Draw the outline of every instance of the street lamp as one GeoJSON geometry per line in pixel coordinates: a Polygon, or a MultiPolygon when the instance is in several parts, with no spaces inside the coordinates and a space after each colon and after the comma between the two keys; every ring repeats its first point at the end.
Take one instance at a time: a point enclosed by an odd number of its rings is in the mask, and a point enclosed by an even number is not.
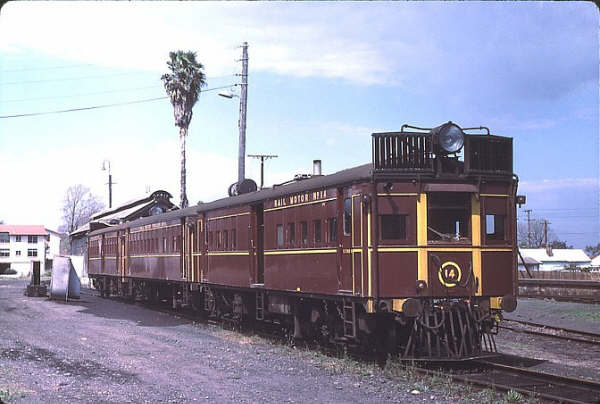
{"type": "Polygon", "coordinates": [[[108,178],[109,178],[108,182],[109,188],[109,208],[112,208],[112,182],[111,167],[110,160],[106,159],[104,161],[103,159],[102,170],[106,172],[106,163],[108,163],[108,178]]]}

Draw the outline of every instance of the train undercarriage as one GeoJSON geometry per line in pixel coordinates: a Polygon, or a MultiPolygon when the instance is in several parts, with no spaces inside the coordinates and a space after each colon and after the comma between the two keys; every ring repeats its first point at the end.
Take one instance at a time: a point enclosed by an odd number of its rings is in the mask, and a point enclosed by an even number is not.
{"type": "Polygon", "coordinates": [[[219,322],[238,329],[268,329],[289,337],[290,341],[315,343],[325,347],[342,347],[378,357],[392,355],[402,360],[443,361],[459,361],[485,356],[496,353],[494,337],[497,333],[498,313],[486,304],[477,304],[471,300],[462,298],[446,299],[421,299],[411,316],[388,309],[386,304],[374,305],[379,309],[372,313],[368,312],[369,305],[367,299],[338,296],[301,296],[272,291],[226,288],[215,285],[207,285],[171,282],[160,282],[130,278],[100,276],[94,278],[94,286],[102,297],[117,296],[132,301],[139,301],[166,306],[172,309],[186,309],[201,317],[219,322]]]}

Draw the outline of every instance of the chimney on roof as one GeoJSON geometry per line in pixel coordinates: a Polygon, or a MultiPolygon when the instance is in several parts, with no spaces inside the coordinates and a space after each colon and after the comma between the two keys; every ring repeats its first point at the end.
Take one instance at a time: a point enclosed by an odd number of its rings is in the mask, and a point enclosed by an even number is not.
{"type": "Polygon", "coordinates": [[[549,257],[553,256],[552,245],[550,244],[546,244],[546,252],[549,257]]]}
{"type": "Polygon", "coordinates": [[[313,176],[321,176],[322,174],[322,167],[321,160],[317,159],[313,160],[313,176]]]}

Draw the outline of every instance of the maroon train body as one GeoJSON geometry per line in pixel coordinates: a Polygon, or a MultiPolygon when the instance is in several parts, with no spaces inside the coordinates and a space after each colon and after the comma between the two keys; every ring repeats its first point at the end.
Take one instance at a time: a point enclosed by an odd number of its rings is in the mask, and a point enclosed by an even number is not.
{"type": "Polygon", "coordinates": [[[156,300],[168,299],[175,305],[190,305],[208,316],[240,322],[265,322],[287,327],[296,338],[317,339],[332,343],[356,344],[378,352],[394,352],[405,358],[464,359],[495,351],[493,336],[502,311],[516,308],[516,199],[517,179],[512,170],[512,139],[498,136],[469,134],[451,122],[430,130],[413,130],[372,135],[374,162],[325,176],[315,175],[307,179],[141,219],[93,232],[88,236],[88,272],[102,295],[112,294],[156,300]]]}

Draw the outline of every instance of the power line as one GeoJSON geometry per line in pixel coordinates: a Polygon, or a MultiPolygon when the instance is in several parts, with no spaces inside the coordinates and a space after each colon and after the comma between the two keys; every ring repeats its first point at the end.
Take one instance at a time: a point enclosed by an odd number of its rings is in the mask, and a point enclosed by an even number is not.
{"type": "MultiPolygon", "coordinates": [[[[0,116],[0,119],[14,118],[34,116],[63,113],[97,109],[119,106],[151,102],[168,98],[168,96],[161,97],[147,99],[137,100],[125,102],[100,105],[67,109],[65,110],[50,111],[31,113],[27,113],[11,115],[0,116]]],[[[203,90],[202,92],[212,91],[225,88],[229,88],[233,85],[227,85],[203,90]]]]}
{"type": "Polygon", "coordinates": [[[46,97],[28,98],[21,99],[17,99],[1,100],[2,103],[18,102],[31,101],[44,100],[66,98],[72,98],[85,96],[92,95],[115,93],[133,91],[141,90],[146,89],[151,89],[151,88],[155,89],[158,87],[155,85],[149,86],[133,88],[116,90],[102,91],[96,92],[75,94],[46,97]]]}
{"type": "Polygon", "coordinates": [[[120,103],[106,104],[102,105],[85,107],[54,111],[50,111],[33,113],[18,114],[14,115],[0,116],[0,119],[13,118],[34,116],[52,114],[56,114],[63,113],[97,109],[118,106],[125,105],[155,101],[165,99],[169,97],[164,96],[162,97],[126,102],[120,103]]]}
{"type": "MultiPolygon", "coordinates": [[[[5,85],[25,84],[29,84],[49,82],[55,82],[77,80],[90,79],[110,77],[130,75],[136,75],[141,73],[139,72],[129,72],[125,73],[117,73],[102,75],[85,76],[75,77],[58,78],[52,79],[34,80],[22,81],[4,82],[0,82],[0,86],[5,85]]],[[[226,75],[222,76],[215,76],[207,77],[207,79],[215,79],[220,78],[231,77],[234,75],[226,75]]],[[[144,72],[149,73],[156,74],[155,72],[144,72]]]]}
{"type": "Polygon", "coordinates": [[[3,70],[1,70],[2,73],[9,72],[29,71],[38,70],[46,70],[59,69],[77,67],[85,66],[89,66],[92,65],[88,63],[86,64],[65,65],[59,66],[40,67],[24,68],[3,70]]]}
{"type": "Polygon", "coordinates": [[[77,77],[71,77],[54,79],[32,80],[27,81],[23,81],[3,82],[5,83],[0,82],[0,86],[5,85],[24,84],[28,84],[48,82],[53,82],[66,81],[88,79],[99,78],[121,76],[128,75],[139,74],[139,72],[130,72],[126,73],[116,73],[104,75],[85,76],[77,77]]]}

